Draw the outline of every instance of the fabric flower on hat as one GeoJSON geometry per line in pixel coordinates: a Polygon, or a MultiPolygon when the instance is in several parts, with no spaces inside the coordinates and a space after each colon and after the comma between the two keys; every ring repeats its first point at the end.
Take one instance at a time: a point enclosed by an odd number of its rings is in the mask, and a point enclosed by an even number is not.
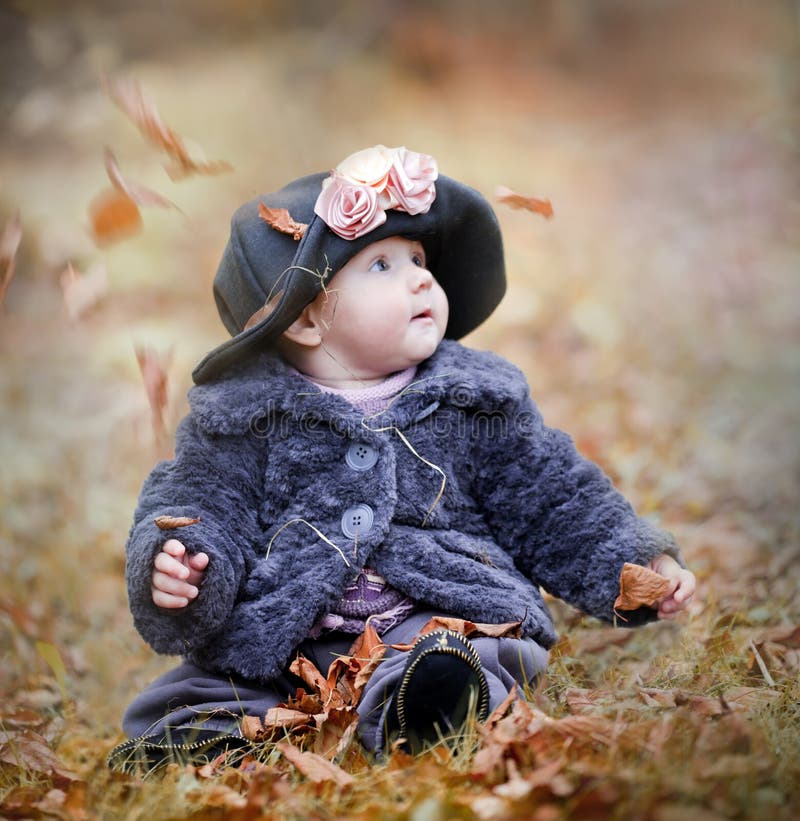
{"type": "Polygon", "coordinates": [[[438,168],[434,157],[409,150],[404,147],[392,148],[378,145],[352,154],[339,164],[325,181],[314,210],[333,232],[345,239],[352,240],[368,233],[386,221],[386,210],[392,209],[406,212],[412,215],[426,213],[435,199],[435,182],[438,176],[438,168]]]}

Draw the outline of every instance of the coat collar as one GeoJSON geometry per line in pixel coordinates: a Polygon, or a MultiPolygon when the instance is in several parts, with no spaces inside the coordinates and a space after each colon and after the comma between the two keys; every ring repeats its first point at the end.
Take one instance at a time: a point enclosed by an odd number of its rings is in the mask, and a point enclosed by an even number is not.
{"type": "MultiPolygon", "coordinates": [[[[296,419],[314,419],[360,425],[363,414],[339,396],[321,391],[295,372],[273,352],[265,352],[251,359],[219,380],[195,386],[189,392],[189,401],[193,416],[201,427],[209,432],[227,434],[244,433],[270,414],[287,414],[296,419]]],[[[419,365],[415,379],[376,421],[380,424],[406,428],[443,404],[474,411],[498,409],[510,401],[521,401],[529,392],[524,377],[517,368],[494,354],[473,350],[451,340],[444,340],[431,357],[419,365]]]]}

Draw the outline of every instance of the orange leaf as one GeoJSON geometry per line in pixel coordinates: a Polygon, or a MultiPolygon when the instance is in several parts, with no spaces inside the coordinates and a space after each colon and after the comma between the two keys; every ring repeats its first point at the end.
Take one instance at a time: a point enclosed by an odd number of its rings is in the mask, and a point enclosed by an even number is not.
{"type": "Polygon", "coordinates": [[[521,195],[506,186],[497,186],[495,190],[495,196],[499,203],[506,204],[515,209],[522,209],[537,213],[548,219],[553,217],[553,208],[550,200],[521,195]]]}
{"type": "Polygon", "coordinates": [[[168,402],[168,396],[167,392],[168,378],[167,369],[171,360],[171,351],[163,356],[148,348],[136,346],[135,351],[151,411],[151,419],[154,432],[159,439],[165,432],[163,414],[168,402]]]}
{"type": "Polygon", "coordinates": [[[142,219],[136,202],[125,192],[115,187],[103,191],[94,198],[89,205],[89,214],[91,222],[91,230],[94,241],[101,248],[138,234],[142,229],[142,219]]]}
{"type": "Polygon", "coordinates": [[[162,530],[172,530],[192,525],[200,522],[200,517],[183,517],[160,516],[155,517],[154,521],[158,528],[162,530]]]}
{"type": "Polygon", "coordinates": [[[315,783],[320,783],[329,781],[343,787],[348,786],[353,783],[354,777],[335,764],[321,756],[310,752],[303,752],[288,742],[280,742],[275,745],[279,752],[305,776],[315,783]]]}
{"type": "Polygon", "coordinates": [[[285,208],[271,208],[267,206],[262,202],[259,202],[259,215],[261,219],[274,229],[282,233],[292,236],[295,241],[299,241],[303,237],[308,226],[307,224],[296,222],[285,208]]]}
{"type": "Polygon", "coordinates": [[[350,649],[349,655],[335,659],[328,669],[327,680],[329,687],[335,687],[341,696],[344,705],[356,706],[367,682],[384,655],[387,648],[382,642],[374,628],[368,623],[363,632],[356,640],[350,649]]]}
{"type": "Polygon", "coordinates": [[[7,222],[0,237],[0,307],[4,304],[5,296],[15,271],[16,254],[22,237],[22,227],[20,218],[18,214],[7,222]]]}
{"type": "Polygon", "coordinates": [[[75,270],[70,263],[61,273],[59,280],[61,285],[63,301],[69,318],[74,321],[79,319],[96,305],[107,292],[108,288],[108,280],[105,266],[101,261],[91,267],[85,275],[75,270]]]}
{"type": "Polygon", "coordinates": [[[625,563],[620,576],[620,592],[614,604],[614,610],[634,610],[643,606],[651,607],[658,603],[666,594],[670,586],[670,581],[652,570],[638,564],[625,563]]]}
{"type": "Polygon", "coordinates": [[[315,665],[301,654],[298,654],[292,662],[290,666],[290,671],[296,675],[312,688],[313,691],[319,694],[322,701],[327,703],[330,699],[334,691],[329,683],[315,665]]]}
{"type": "Polygon", "coordinates": [[[184,140],[163,122],[154,104],[145,98],[138,82],[131,80],[105,78],[103,84],[110,98],[133,122],[148,141],[165,152],[174,162],[166,168],[171,179],[180,179],[193,174],[214,174],[231,171],[233,166],[223,161],[208,162],[192,158],[184,140]]]}

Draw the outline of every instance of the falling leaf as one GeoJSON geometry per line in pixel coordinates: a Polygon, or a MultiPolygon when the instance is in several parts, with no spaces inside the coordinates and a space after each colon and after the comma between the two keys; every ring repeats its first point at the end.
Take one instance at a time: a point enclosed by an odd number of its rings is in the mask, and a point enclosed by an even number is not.
{"type": "Polygon", "coordinates": [[[191,157],[186,142],[163,122],[154,104],[145,97],[138,82],[131,80],[105,78],[103,84],[110,98],[133,122],[149,142],[166,153],[174,161],[165,168],[170,177],[175,180],[184,178],[193,174],[211,175],[231,171],[232,167],[228,162],[222,161],[209,162],[191,157]]]}
{"type": "Polygon", "coordinates": [[[342,787],[351,785],[355,778],[340,767],[323,757],[314,753],[302,751],[288,742],[280,742],[276,744],[276,749],[302,774],[315,783],[332,782],[342,787]]]}
{"type": "Polygon", "coordinates": [[[550,200],[521,195],[506,186],[497,186],[495,190],[495,196],[499,203],[506,204],[515,209],[522,209],[537,213],[548,219],[552,218],[554,213],[550,200]]]}
{"type": "Polygon", "coordinates": [[[307,224],[296,222],[291,216],[286,208],[271,208],[267,206],[262,202],[259,202],[259,215],[261,219],[274,229],[282,233],[292,236],[295,241],[299,241],[304,235],[308,227],[307,224]]]}
{"type": "Polygon", "coordinates": [[[163,515],[155,517],[154,521],[157,527],[162,530],[171,530],[186,527],[200,522],[200,517],[176,517],[163,515]]]}
{"type": "Polygon", "coordinates": [[[166,432],[163,417],[168,401],[168,376],[167,372],[172,356],[172,352],[162,355],[149,348],[136,346],[135,351],[151,411],[151,419],[154,432],[157,438],[162,438],[166,432]]]}
{"type": "Polygon", "coordinates": [[[91,223],[91,230],[92,238],[99,247],[106,247],[141,233],[143,224],[141,214],[136,203],[125,191],[113,187],[102,191],[90,202],[88,209],[91,223]]]}
{"type": "Polygon", "coordinates": [[[6,293],[14,275],[16,260],[16,255],[22,236],[22,227],[20,218],[18,214],[7,222],[0,237],[0,307],[4,304],[6,293]]]}
{"type": "Polygon", "coordinates": [[[115,188],[126,195],[135,203],[140,206],[152,206],[180,210],[177,205],[153,190],[124,178],[119,168],[116,158],[110,148],[105,148],[105,167],[110,181],[115,188]]]}
{"type": "Polygon", "coordinates": [[[670,586],[670,581],[659,574],[641,565],[625,563],[620,576],[620,593],[614,603],[614,610],[634,610],[643,606],[652,607],[665,596],[670,586]]]}
{"type": "Polygon", "coordinates": [[[67,314],[72,321],[76,321],[85,315],[104,297],[108,290],[108,277],[104,263],[96,262],[89,269],[86,274],[82,274],[73,267],[70,262],[61,273],[59,279],[62,291],[62,295],[67,314]]]}

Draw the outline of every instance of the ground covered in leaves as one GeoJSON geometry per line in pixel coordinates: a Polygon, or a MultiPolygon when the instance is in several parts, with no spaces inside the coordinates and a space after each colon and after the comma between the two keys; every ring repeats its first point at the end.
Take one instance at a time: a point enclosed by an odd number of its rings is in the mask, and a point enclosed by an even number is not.
{"type": "MultiPolygon", "coordinates": [[[[0,430],[0,817],[507,819],[512,818],[793,819],[800,815],[800,551],[798,536],[798,298],[798,64],[796,19],[788,2],[741,3],[507,2],[504,16],[464,3],[361,4],[331,4],[311,21],[293,6],[203,2],[105,6],[76,16],[47,3],[11,4],[1,11],[0,270],[3,426],[0,430]],[[571,431],[583,452],[600,462],[639,510],[675,533],[701,584],[697,599],[682,620],[629,631],[588,619],[552,601],[560,634],[548,674],[526,702],[511,703],[463,739],[457,750],[371,762],[340,726],[296,727],[268,740],[240,766],[176,767],[153,780],[108,773],[104,756],[121,738],[118,719],[131,696],[174,661],[155,657],[132,629],[125,599],[123,545],[140,483],[157,458],[167,455],[194,363],[223,336],[208,294],[230,213],[241,201],[377,142],[430,152],[443,170],[493,196],[497,185],[553,203],[553,218],[498,203],[509,270],[509,294],[496,315],[467,342],[496,350],[524,368],[548,423],[571,431]],[[134,79],[157,107],[162,120],[136,118],[101,76],[134,79]]],[[[323,683],[308,673],[311,697],[323,683]]]]}

